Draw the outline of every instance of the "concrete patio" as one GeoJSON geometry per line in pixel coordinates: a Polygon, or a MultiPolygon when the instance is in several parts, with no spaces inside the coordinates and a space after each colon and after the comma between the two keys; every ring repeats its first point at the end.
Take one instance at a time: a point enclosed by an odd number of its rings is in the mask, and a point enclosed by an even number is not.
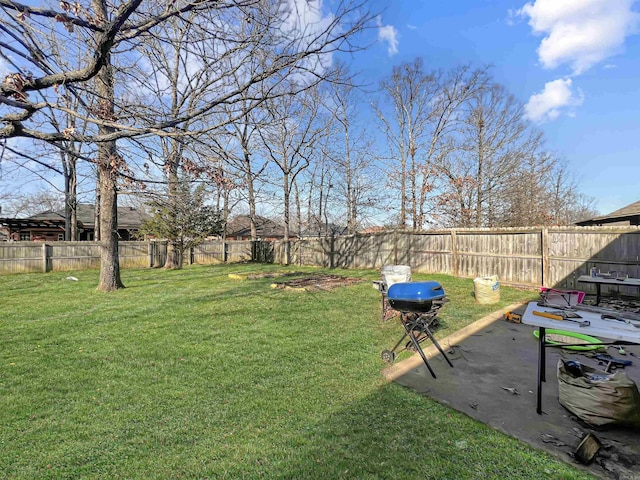
{"type": "MultiPolygon", "coordinates": [[[[602,478],[640,479],[640,431],[614,427],[595,430],[582,423],[558,402],[559,393],[556,369],[559,358],[571,359],[601,369],[596,360],[579,353],[559,348],[546,348],[547,381],[543,384],[542,415],[536,414],[537,367],[538,349],[532,326],[511,323],[504,320],[504,310],[525,309],[517,304],[498,311],[441,340],[441,345],[455,367],[451,368],[433,346],[426,342],[422,345],[438,379],[432,378],[420,357],[416,354],[385,369],[383,373],[389,379],[434,399],[518,439],[602,478]],[[583,436],[589,432],[594,433],[603,445],[593,462],[588,467],[578,463],[572,455],[583,436]],[[517,395],[506,389],[516,389],[517,395]]],[[[640,386],[640,346],[625,347],[626,355],[622,357],[617,350],[610,348],[608,354],[633,361],[633,365],[625,368],[626,374],[640,386]]]]}

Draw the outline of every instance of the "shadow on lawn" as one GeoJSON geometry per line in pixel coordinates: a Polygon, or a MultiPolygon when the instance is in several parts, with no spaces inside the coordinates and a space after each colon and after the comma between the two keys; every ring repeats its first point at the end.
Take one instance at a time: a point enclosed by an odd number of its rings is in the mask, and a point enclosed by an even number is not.
{"type": "Polygon", "coordinates": [[[514,440],[485,427],[464,415],[456,413],[428,399],[396,385],[387,385],[348,407],[331,415],[323,423],[308,425],[295,437],[283,439],[281,444],[274,448],[272,458],[248,458],[245,463],[226,473],[225,478],[284,478],[288,479],[317,478],[417,478],[437,479],[520,478],[558,478],[569,479],[588,478],[560,462],[549,459],[514,440]]]}

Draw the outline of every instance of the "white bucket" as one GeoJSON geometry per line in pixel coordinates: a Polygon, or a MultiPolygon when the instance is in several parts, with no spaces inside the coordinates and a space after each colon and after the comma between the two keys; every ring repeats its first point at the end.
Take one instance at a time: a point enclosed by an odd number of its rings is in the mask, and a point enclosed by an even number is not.
{"type": "Polygon", "coordinates": [[[411,270],[410,266],[404,265],[390,265],[388,266],[383,266],[381,270],[382,279],[387,288],[396,283],[403,283],[411,281],[411,270]]]}

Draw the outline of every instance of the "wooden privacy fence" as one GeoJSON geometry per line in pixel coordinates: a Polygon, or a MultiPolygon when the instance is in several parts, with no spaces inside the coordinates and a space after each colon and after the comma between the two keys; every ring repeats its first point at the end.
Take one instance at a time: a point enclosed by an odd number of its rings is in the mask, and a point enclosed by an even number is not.
{"type": "MultiPolygon", "coordinates": [[[[292,264],[338,268],[356,268],[379,269],[384,265],[409,264],[415,272],[448,274],[459,277],[497,276],[502,283],[520,285],[579,289],[592,293],[593,286],[576,283],[577,276],[588,274],[593,266],[603,272],[622,271],[632,277],[640,277],[640,229],[636,227],[552,227],[546,228],[478,229],[453,229],[418,232],[390,231],[364,235],[300,239],[290,242],[290,256],[292,264]]],[[[0,273],[11,273],[74,270],[100,267],[100,244],[93,242],[54,242],[47,244],[28,242],[1,242],[0,247],[0,273]]],[[[264,263],[286,263],[284,241],[208,241],[185,252],[184,264],[205,264],[227,262],[256,261],[264,263]]],[[[162,241],[119,242],[120,263],[123,268],[163,266],[166,256],[166,242],[162,241]]],[[[636,295],[636,291],[620,291],[624,294],[636,295]]]]}
{"type": "MultiPolygon", "coordinates": [[[[100,268],[100,243],[94,242],[54,242],[48,243],[26,242],[1,242],[0,247],[0,274],[79,270],[100,268]]],[[[149,267],[162,267],[165,263],[167,251],[167,241],[161,241],[120,241],[119,246],[119,258],[121,268],[149,267]]],[[[184,255],[183,261],[187,264],[202,263],[215,263],[223,261],[223,253],[222,243],[206,243],[187,250],[184,255]]],[[[238,262],[242,257],[235,253],[235,248],[229,256],[238,262]]]]}
{"type": "MultiPolygon", "coordinates": [[[[297,240],[291,244],[292,263],[330,267],[380,269],[383,265],[402,264],[410,265],[415,272],[440,273],[469,278],[496,275],[503,284],[579,289],[593,294],[595,287],[577,282],[578,276],[588,274],[593,266],[603,272],[622,271],[632,277],[640,277],[640,229],[636,227],[571,227],[488,229],[453,229],[418,232],[389,231],[375,234],[297,240]]],[[[274,245],[275,261],[284,264],[284,247],[280,241],[274,245]]],[[[638,295],[636,289],[620,290],[623,295],[638,295]]]]}

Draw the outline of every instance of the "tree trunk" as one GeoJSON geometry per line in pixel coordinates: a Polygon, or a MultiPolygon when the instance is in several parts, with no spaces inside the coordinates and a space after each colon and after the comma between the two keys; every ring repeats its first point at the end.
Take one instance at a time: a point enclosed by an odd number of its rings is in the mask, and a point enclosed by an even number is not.
{"type": "MultiPolygon", "coordinates": [[[[117,229],[117,197],[115,176],[109,163],[100,160],[98,167],[99,184],[101,193],[100,200],[100,230],[102,235],[101,242],[101,266],[98,290],[103,291],[112,291],[124,287],[120,275],[118,248],[119,239],[117,229]]],[[[98,159],[108,158],[115,153],[115,142],[107,142],[98,146],[98,159]]]]}
{"type": "Polygon", "coordinates": [[[412,222],[413,230],[419,230],[422,225],[420,225],[418,220],[417,201],[417,168],[415,159],[416,151],[416,147],[411,140],[410,147],[410,151],[411,163],[410,170],[411,206],[411,210],[412,222]]]}
{"type": "MultiPolygon", "coordinates": [[[[101,267],[99,283],[97,289],[101,291],[112,291],[124,287],[120,275],[118,247],[119,239],[118,235],[117,206],[117,175],[119,158],[117,154],[115,141],[99,142],[97,151],[99,203],[100,213],[99,217],[101,244],[101,267]]],[[[113,68],[111,64],[111,55],[107,54],[104,63],[96,77],[96,90],[98,97],[99,112],[100,117],[106,120],[111,120],[114,116],[114,83],[113,68]]],[[[94,0],[93,4],[96,14],[106,21],[108,17],[105,0],[94,0]]],[[[105,136],[114,132],[113,126],[99,125],[98,132],[100,136],[105,136]]]]}
{"type": "Polygon", "coordinates": [[[96,183],[96,196],[94,210],[94,241],[99,242],[101,238],[100,224],[101,212],[101,202],[100,198],[101,198],[100,192],[99,179],[96,183]]]}
{"type": "Polygon", "coordinates": [[[179,248],[176,241],[168,239],[167,244],[167,253],[165,261],[164,269],[180,269],[182,266],[182,256],[179,248]]]}
{"type": "Polygon", "coordinates": [[[481,117],[478,126],[478,130],[477,161],[477,172],[476,187],[475,226],[480,227],[482,226],[483,204],[483,194],[484,174],[485,160],[483,139],[484,133],[484,124],[481,117]]]}
{"type": "MultiPolygon", "coordinates": [[[[176,222],[177,211],[178,193],[178,162],[175,156],[175,151],[170,154],[172,158],[168,159],[168,197],[170,214],[175,217],[171,221],[175,226],[176,222]]],[[[164,269],[180,269],[182,266],[182,250],[179,246],[178,239],[168,239],[167,248],[167,254],[165,262],[164,269]]]]}
{"type": "Polygon", "coordinates": [[[401,154],[402,158],[401,159],[401,210],[400,225],[401,229],[405,229],[406,227],[407,206],[406,205],[406,160],[404,150],[401,154]]]}
{"type": "Polygon", "coordinates": [[[355,211],[355,199],[353,195],[354,190],[353,186],[352,169],[351,153],[349,133],[349,126],[345,117],[344,121],[345,137],[345,170],[347,210],[347,230],[349,234],[355,234],[356,220],[354,215],[355,211]]]}
{"type": "Polygon", "coordinates": [[[164,269],[180,269],[182,265],[181,258],[182,256],[179,248],[177,244],[179,242],[172,240],[168,240],[167,245],[167,255],[165,261],[164,269]]]}
{"type": "MultiPolygon", "coordinates": [[[[253,179],[253,175],[251,167],[251,160],[249,152],[245,148],[243,153],[244,157],[243,164],[244,162],[245,178],[247,185],[248,197],[251,240],[255,242],[257,239],[257,231],[255,219],[256,213],[256,206],[254,186],[253,179]]],[[[225,217],[225,224],[227,219],[225,217]]]]}
{"type": "Polygon", "coordinates": [[[77,206],[77,179],[76,164],[77,160],[75,156],[71,156],[69,163],[70,183],[67,203],[70,207],[70,231],[68,240],[73,241],[78,241],[77,206]]]}
{"type": "Polygon", "coordinates": [[[284,173],[283,187],[284,189],[284,238],[283,238],[285,254],[285,265],[290,265],[290,247],[289,243],[290,229],[289,221],[290,222],[290,200],[289,177],[289,173],[284,173]]]}
{"type": "MultiPolygon", "coordinates": [[[[72,207],[71,202],[72,200],[70,195],[71,183],[70,177],[67,170],[65,165],[64,181],[65,211],[65,223],[64,240],[68,241],[72,240],[71,232],[72,218],[72,207]]],[[[64,156],[64,152],[62,155],[64,156]]]]}
{"type": "Polygon", "coordinates": [[[294,179],[293,183],[294,189],[294,198],[296,209],[296,224],[297,235],[300,236],[302,229],[302,215],[300,195],[298,187],[297,180],[294,179]]]}

